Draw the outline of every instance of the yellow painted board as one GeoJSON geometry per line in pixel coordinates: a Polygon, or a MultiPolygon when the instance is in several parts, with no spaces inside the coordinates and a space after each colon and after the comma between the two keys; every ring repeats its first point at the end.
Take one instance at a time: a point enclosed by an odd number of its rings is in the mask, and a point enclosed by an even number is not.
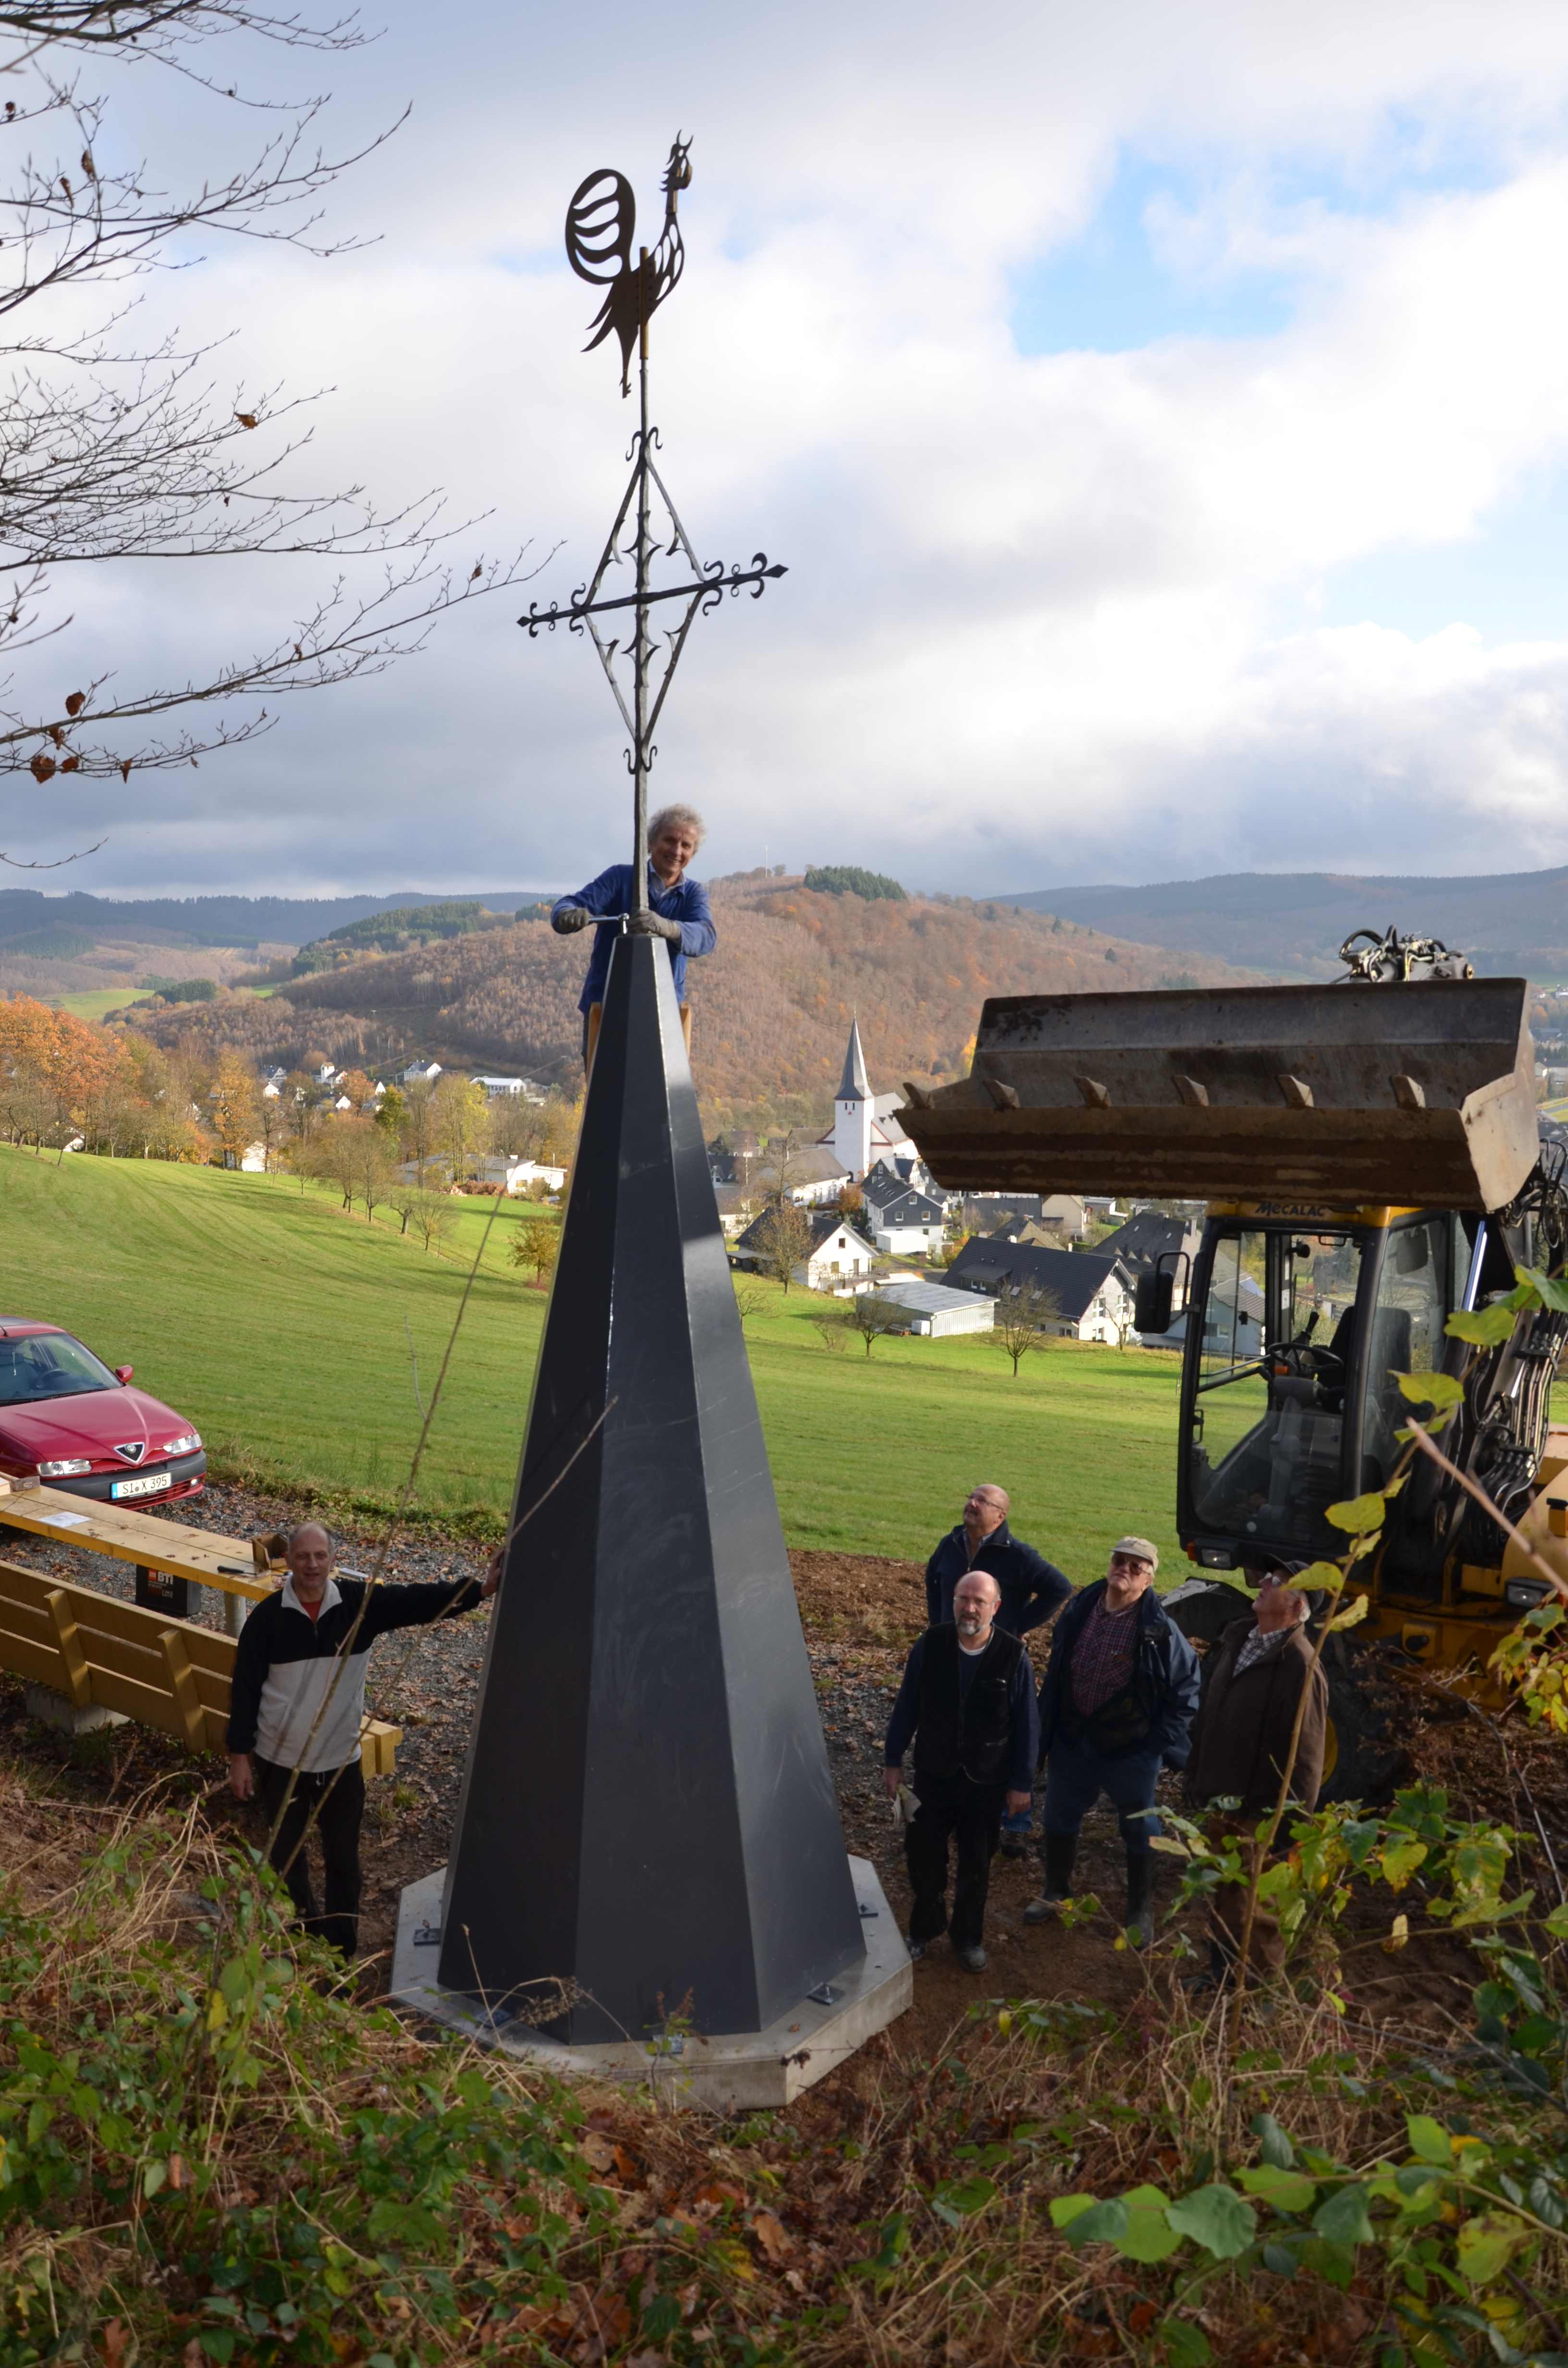
{"type": "Polygon", "coordinates": [[[0,1496],[0,1523],[127,1561],[257,1601],[275,1590],[274,1580],[256,1575],[249,1542],[201,1531],[119,1506],[80,1497],[64,1491],[43,1486],[0,1496]]]}

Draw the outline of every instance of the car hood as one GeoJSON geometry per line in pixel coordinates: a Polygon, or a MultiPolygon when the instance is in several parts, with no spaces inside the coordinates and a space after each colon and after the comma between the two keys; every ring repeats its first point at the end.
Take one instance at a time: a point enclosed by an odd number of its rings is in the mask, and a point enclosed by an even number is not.
{"type": "Polygon", "coordinates": [[[133,1386],[123,1386],[57,1398],[28,1406],[0,1406],[0,1451],[27,1463],[78,1456],[107,1457],[119,1445],[141,1441],[148,1459],[156,1459],[171,1440],[196,1428],[165,1405],[133,1386]]]}

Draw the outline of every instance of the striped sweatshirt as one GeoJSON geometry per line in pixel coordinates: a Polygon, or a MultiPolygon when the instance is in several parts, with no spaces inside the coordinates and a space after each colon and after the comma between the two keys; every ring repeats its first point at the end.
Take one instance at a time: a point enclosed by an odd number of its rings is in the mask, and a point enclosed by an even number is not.
{"type": "Polygon", "coordinates": [[[233,1679],[226,1746],[232,1754],[256,1752],[270,1762],[311,1772],[337,1769],[357,1757],[364,1721],[368,1653],[378,1636],[398,1628],[425,1624],[468,1611],[480,1601],[482,1579],[403,1586],[330,1578],[315,1621],[299,1604],[291,1576],[278,1591],[258,1603],[239,1633],[233,1679]]]}

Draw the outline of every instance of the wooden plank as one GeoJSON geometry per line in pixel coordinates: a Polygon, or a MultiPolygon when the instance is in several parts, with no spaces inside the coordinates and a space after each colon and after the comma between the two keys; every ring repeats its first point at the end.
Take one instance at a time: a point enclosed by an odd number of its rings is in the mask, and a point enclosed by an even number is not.
{"type": "Polygon", "coordinates": [[[206,1736],[206,1719],[203,1707],[198,1694],[195,1675],[186,1653],[182,1636],[171,1628],[165,1631],[160,1640],[176,1706],[182,1722],[186,1739],[190,1748],[199,1750],[204,1747],[206,1736]]]}
{"type": "Polygon", "coordinates": [[[73,1617],[70,1600],[64,1589],[56,1588],[47,1599],[65,1680],[61,1690],[75,1709],[85,1709],[92,1705],[93,1698],[88,1663],[73,1617]]]}
{"type": "Polygon", "coordinates": [[[0,1523],[192,1580],[256,1601],[273,1591],[272,1578],[256,1575],[250,1542],[199,1530],[121,1507],[44,1486],[0,1497],[0,1523]]]}
{"type": "Polygon", "coordinates": [[[0,1667],[28,1681],[39,1683],[62,1696],[65,1695],[64,1670],[58,1649],[51,1640],[46,1644],[29,1639],[0,1637],[0,1667]]]}
{"type": "MultiPolygon", "coordinates": [[[[133,1605],[81,1583],[65,1581],[0,1560],[0,1621],[10,1604],[43,1607],[51,1591],[62,1591],[70,1598],[78,1626],[157,1651],[159,1636],[168,1622],[169,1614],[133,1605]]],[[[233,1668],[235,1639],[189,1622],[186,1629],[187,1652],[192,1662],[226,1679],[233,1668]]]]}
{"type": "Polygon", "coordinates": [[[395,1773],[395,1752],[403,1736],[402,1728],[378,1720],[368,1721],[361,1736],[361,1759],[363,1774],[368,1779],[395,1773]]]}

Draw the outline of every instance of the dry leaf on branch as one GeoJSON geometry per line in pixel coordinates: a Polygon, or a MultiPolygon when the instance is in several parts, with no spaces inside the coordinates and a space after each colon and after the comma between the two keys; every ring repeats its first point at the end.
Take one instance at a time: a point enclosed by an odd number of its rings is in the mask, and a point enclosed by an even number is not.
{"type": "Polygon", "coordinates": [[[86,695],[78,689],[68,695],[63,703],[67,716],[74,719],[78,715],[85,703],[86,695]]]}
{"type": "Polygon", "coordinates": [[[246,429],[255,429],[258,424],[258,418],[256,415],[249,413],[236,413],[234,416],[240,425],[246,429]]]}

